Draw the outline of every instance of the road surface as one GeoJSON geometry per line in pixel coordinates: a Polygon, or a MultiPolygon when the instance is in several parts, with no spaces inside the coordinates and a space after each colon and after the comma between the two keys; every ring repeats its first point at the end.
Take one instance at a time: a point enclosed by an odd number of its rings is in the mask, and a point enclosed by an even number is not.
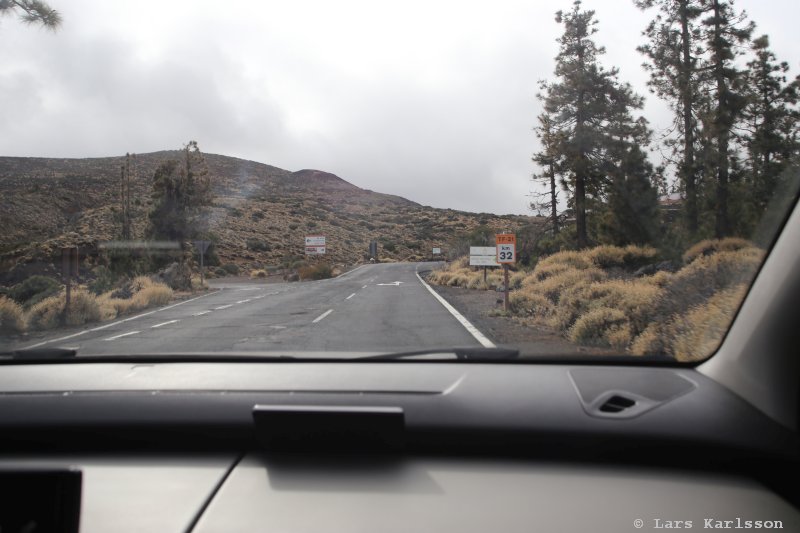
{"type": "Polygon", "coordinates": [[[334,279],[298,283],[266,284],[255,281],[234,283],[214,279],[218,291],[107,323],[88,325],[82,330],[61,331],[19,346],[23,348],[60,346],[78,349],[78,355],[221,352],[266,352],[278,354],[311,353],[315,356],[394,352],[439,347],[492,346],[491,342],[461,317],[461,321],[421,281],[416,272],[430,269],[432,264],[398,263],[365,265],[334,279]]]}

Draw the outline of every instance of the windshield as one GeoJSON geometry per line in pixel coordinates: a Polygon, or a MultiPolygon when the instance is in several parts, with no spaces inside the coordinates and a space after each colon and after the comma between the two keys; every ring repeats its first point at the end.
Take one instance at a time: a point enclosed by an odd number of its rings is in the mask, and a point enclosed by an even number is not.
{"type": "Polygon", "coordinates": [[[576,2],[407,2],[400,5],[366,2],[174,2],[49,0],[44,2],[0,1],[0,93],[3,102],[0,134],[0,352],[63,348],[85,355],[212,354],[344,358],[396,353],[449,352],[465,358],[587,357],[689,362],[703,360],[718,348],[798,196],[798,3],[718,0],[615,0],[576,2]]]}

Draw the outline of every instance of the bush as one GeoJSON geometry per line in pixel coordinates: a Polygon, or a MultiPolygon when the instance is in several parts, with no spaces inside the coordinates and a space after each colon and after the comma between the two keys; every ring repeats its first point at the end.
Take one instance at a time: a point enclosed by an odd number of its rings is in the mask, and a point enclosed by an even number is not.
{"type": "Polygon", "coordinates": [[[27,321],[30,328],[40,330],[51,329],[58,326],[62,323],[64,307],[64,295],[54,295],[46,298],[35,304],[28,310],[27,321]]]}
{"type": "Polygon", "coordinates": [[[271,247],[269,243],[259,239],[249,238],[251,239],[246,239],[246,246],[248,250],[255,251],[270,251],[271,247]]]}
{"type": "Polygon", "coordinates": [[[116,276],[106,267],[101,265],[92,270],[95,277],[95,279],[89,283],[89,290],[96,295],[99,295],[110,290],[114,287],[116,280],[116,276]]]}
{"type": "Polygon", "coordinates": [[[257,270],[252,270],[250,273],[250,278],[256,279],[256,278],[260,279],[267,278],[268,274],[266,270],[260,269],[255,269],[257,270]]]}
{"type": "Polygon", "coordinates": [[[575,323],[569,331],[569,337],[573,342],[593,344],[608,344],[606,337],[607,332],[613,327],[619,328],[627,323],[628,317],[623,311],[606,307],[599,307],[586,313],[576,320],[575,323]]]}
{"type": "Polygon", "coordinates": [[[711,239],[701,241],[690,247],[683,255],[683,259],[684,263],[689,264],[697,258],[701,256],[708,256],[718,252],[725,252],[736,251],[745,248],[753,248],[754,244],[742,238],[726,238],[721,240],[711,239]]]}
{"type": "Polygon", "coordinates": [[[301,280],[313,280],[326,279],[332,277],[332,269],[330,265],[326,263],[317,264],[319,265],[302,267],[298,270],[298,274],[301,280]]]}
{"type": "Polygon", "coordinates": [[[70,304],[66,311],[64,319],[65,324],[69,326],[78,326],[90,322],[100,321],[101,317],[101,310],[95,295],[85,290],[79,289],[71,292],[70,304]]]}
{"type": "Polygon", "coordinates": [[[57,293],[61,290],[62,286],[58,281],[52,278],[40,275],[34,275],[15,285],[8,291],[8,296],[17,302],[27,307],[29,307],[57,293]]]}
{"type": "Polygon", "coordinates": [[[239,269],[238,265],[232,263],[228,263],[221,266],[222,269],[228,274],[233,275],[238,275],[239,273],[239,269]]]}
{"type": "Polygon", "coordinates": [[[23,332],[26,328],[25,318],[23,310],[19,303],[11,299],[4,296],[0,296],[0,334],[6,334],[23,332]]]}

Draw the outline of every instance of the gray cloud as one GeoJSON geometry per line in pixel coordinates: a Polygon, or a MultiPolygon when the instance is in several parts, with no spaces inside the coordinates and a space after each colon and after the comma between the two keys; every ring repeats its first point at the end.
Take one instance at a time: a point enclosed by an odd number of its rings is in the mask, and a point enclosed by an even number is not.
{"type": "MultiPolygon", "coordinates": [[[[175,148],[194,138],[204,151],[242,157],[289,169],[317,168],[333,172],[361,187],[400,195],[424,204],[477,211],[526,213],[536,140],[532,132],[539,106],[536,100],[537,80],[551,76],[559,29],[553,20],[553,11],[572,5],[518,1],[490,4],[463,2],[410,2],[391,7],[371,2],[313,3],[241,2],[182,2],[50,0],[65,15],[62,30],[52,33],[20,25],[11,18],[0,19],[0,99],[0,155],[90,157],[175,148]]],[[[604,64],[620,66],[622,79],[646,94],[642,57],[634,51],[648,17],[623,0],[597,0],[583,5],[596,9],[600,23],[597,40],[609,48],[604,64]]],[[[790,61],[796,74],[798,46],[789,25],[800,8],[790,1],[766,8],[752,0],[738,4],[751,10],[761,32],[769,32],[780,59],[790,61]]],[[[669,126],[669,112],[653,97],[649,97],[645,114],[658,129],[669,126]]]]}

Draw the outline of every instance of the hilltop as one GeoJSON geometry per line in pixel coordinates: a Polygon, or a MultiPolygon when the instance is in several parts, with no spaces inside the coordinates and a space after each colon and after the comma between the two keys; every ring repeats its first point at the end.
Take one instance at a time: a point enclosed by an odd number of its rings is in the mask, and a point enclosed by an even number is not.
{"type": "MultiPolygon", "coordinates": [[[[363,189],[333,174],[320,170],[306,169],[293,172],[265,164],[216,154],[205,154],[214,195],[213,204],[206,212],[208,228],[216,237],[216,251],[221,263],[232,263],[247,269],[280,264],[288,258],[304,255],[304,235],[319,234],[327,236],[328,252],[326,259],[334,263],[351,264],[365,260],[370,240],[378,240],[381,259],[417,261],[429,257],[433,246],[446,247],[449,242],[482,226],[498,231],[518,228],[538,221],[535,217],[467,212],[429,207],[401,197],[363,189]]],[[[122,156],[79,159],[0,157],[0,193],[3,199],[0,223],[0,272],[10,272],[17,264],[51,263],[62,246],[78,244],[95,248],[99,242],[117,239],[120,231],[119,204],[120,169],[126,159],[122,156]]],[[[181,151],[162,151],[136,155],[137,175],[133,182],[133,238],[144,239],[151,202],[151,180],[156,167],[165,160],[182,158],[181,151]]]]}

